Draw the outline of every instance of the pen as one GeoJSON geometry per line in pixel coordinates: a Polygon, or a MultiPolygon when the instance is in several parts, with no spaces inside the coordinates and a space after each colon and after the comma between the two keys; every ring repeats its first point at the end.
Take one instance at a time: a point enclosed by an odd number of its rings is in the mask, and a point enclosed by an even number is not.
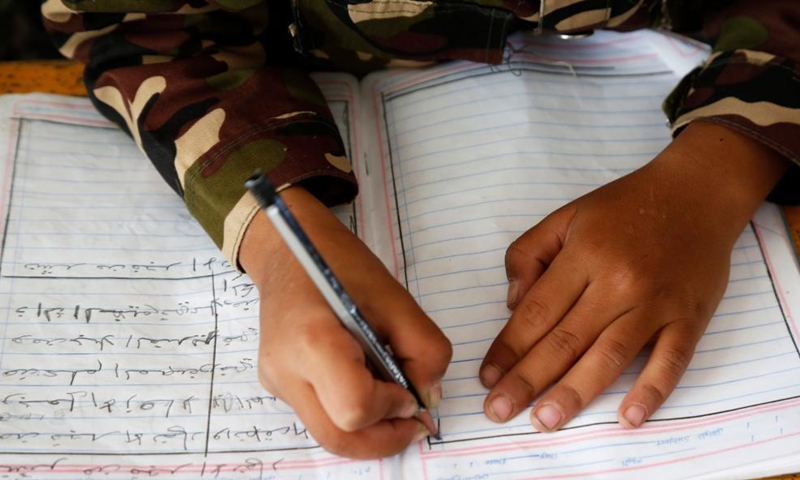
{"type": "Polygon", "coordinates": [[[290,249],[343,325],[353,336],[363,349],[369,366],[375,375],[382,380],[396,383],[410,392],[417,402],[422,413],[417,417],[437,439],[441,439],[431,416],[414,386],[409,382],[392,355],[388,346],[384,346],[327,264],[269,181],[260,171],[256,171],[245,183],[245,187],[249,190],[290,249]]]}

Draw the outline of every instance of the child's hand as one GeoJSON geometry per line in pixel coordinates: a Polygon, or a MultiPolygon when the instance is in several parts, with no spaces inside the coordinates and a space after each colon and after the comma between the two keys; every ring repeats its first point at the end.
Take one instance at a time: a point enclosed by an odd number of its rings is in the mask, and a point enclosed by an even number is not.
{"type": "Polygon", "coordinates": [[[530,420],[542,432],[560,428],[614,382],[650,339],[656,340],[647,365],[619,407],[619,421],[626,426],[639,426],[658,409],[675,387],[687,367],[697,344],[726,289],[732,247],[749,219],[788,166],[787,160],[746,136],[711,123],[694,122],[650,164],[561,208],[516,240],[507,250],[508,306],[514,313],[487,353],[479,372],[482,383],[491,389],[483,409],[493,421],[504,422],[519,413],[552,384],[558,382],[537,403],[530,420]]]}
{"type": "MultiPolygon", "coordinates": [[[[258,214],[248,228],[241,249],[241,264],[257,285],[261,297],[259,372],[261,382],[266,389],[292,406],[310,433],[326,450],[349,457],[366,458],[392,455],[430,433],[414,416],[419,412],[416,402],[410,393],[396,384],[375,380],[365,365],[365,356],[358,343],[342,324],[264,215],[258,214]]],[[[282,197],[380,338],[390,345],[404,372],[430,407],[436,406],[441,398],[441,380],[451,357],[451,344],[376,257],[324,206],[302,188],[292,187],[282,192],[282,197]]]]}

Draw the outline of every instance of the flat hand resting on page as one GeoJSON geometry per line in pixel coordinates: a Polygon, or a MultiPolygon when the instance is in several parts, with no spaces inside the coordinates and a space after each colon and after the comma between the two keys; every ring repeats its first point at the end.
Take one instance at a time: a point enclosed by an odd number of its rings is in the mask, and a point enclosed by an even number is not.
{"type": "Polygon", "coordinates": [[[494,421],[503,422],[515,416],[541,395],[531,415],[532,424],[541,431],[553,431],[564,425],[614,382],[649,341],[654,345],[646,366],[619,407],[619,420],[626,427],[639,427],[671,394],[687,367],[696,346],[725,291],[733,245],[755,211],[789,165],[786,159],[745,135],[711,123],[696,122],[688,126],[663,152],[647,165],[562,207],[517,239],[507,250],[508,307],[513,311],[509,321],[490,348],[480,368],[480,381],[491,390],[484,403],[485,414],[494,421]]]}

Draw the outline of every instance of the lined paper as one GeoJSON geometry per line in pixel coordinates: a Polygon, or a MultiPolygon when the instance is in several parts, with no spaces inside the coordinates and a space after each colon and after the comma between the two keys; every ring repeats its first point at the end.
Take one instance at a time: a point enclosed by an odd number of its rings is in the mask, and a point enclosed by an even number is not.
{"type": "Polygon", "coordinates": [[[643,363],[644,355],[593,406],[555,435],[534,434],[525,414],[504,427],[488,422],[480,412],[485,391],[475,379],[480,358],[507,318],[503,253],[509,242],[555,208],[645,163],[670,141],[659,103],[678,78],[674,72],[699,60],[704,53],[694,46],[644,32],[630,35],[600,34],[575,42],[544,38],[514,37],[504,64],[493,68],[455,62],[427,70],[382,73],[359,84],[349,75],[317,75],[343,137],[362,192],[357,201],[334,212],[372,247],[455,344],[455,356],[444,382],[444,401],[437,412],[444,440],[419,442],[395,458],[363,462],[338,458],[319,449],[289,408],[261,388],[256,379],[258,300],[253,284],[229,265],[130,140],[95,112],[88,101],[50,96],[0,98],[0,209],[3,243],[0,276],[0,474],[5,478],[375,478],[606,478],[745,477],[800,469],[800,356],[796,348],[800,277],[792,247],[777,209],[765,205],[735,245],[729,288],[684,380],[668,402],[641,430],[624,431],[616,425],[616,406],[643,363]]]}
{"type": "MultiPolygon", "coordinates": [[[[69,478],[96,476],[123,478],[163,476],[178,478],[282,477],[293,478],[321,474],[337,477],[379,478],[382,462],[354,462],[322,452],[290,408],[262,389],[257,379],[258,331],[258,295],[250,279],[232,268],[130,139],[99,116],[86,100],[46,96],[4,97],[3,149],[4,222],[0,288],[0,475],[69,478]]],[[[331,86],[331,105],[345,139],[349,138],[350,125],[346,112],[355,99],[331,86]]],[[[341,220],[354,226],[355,210],[353,206],[338,209],[341,220]]]]}
{"type": "MultiPolygon", "coordinates": [[[[477,370],[487,350],[509,317],[505,302],[507,286],[503,261],[505,250],[514,239],[558,207],[648,162],[668,144],[670,135],[659,104],[679,78],[657,53],[651,35],[643,32],[629,36],[613,35],[576,45],[551,39],[522,40],[502,68],[462,64],[439,69],[438,73],[384,74],[368,83],[363,92],[382,114],[372,130],[380,136],[388,206],[381,228],[392,237],[393,251],[383,251],[399,278],[454,344],[454,357],[444,381],[444,397],[438,412],[443,441],[431,443],[426,475],[441,475],[445,457],[463,467],[467,450],[472,472],[493,476],[570,473],[580,476],[607,466],[609,474],[651,467],[663,462],[687,463],[694,453],[707,455],[736,436],[722,419],[723,415],[769,405],[796,405],[800,394],[800,355],[789,304],[781,306],[779,285],[768,272],[764,240],[752,224],[746,228],[733,250],[729,287],[678,388],[643,431],[679,423],[686,426],[677,437],[630,435],[616,443],[606,439],[623,435],[616,424],[618,405],[642,369],[649,352],[643,352],[617,382],[557,434],[542,439],[531,427],[527,410],[503,426],[492,423],[482,414],[486,391],[477,380],[477,370]],[[476,462],[475,451],[490,451],[476,462]],[[538,54],[527,53],[534,43],[538,54]],[[550,54],[565,60],[553,63],[550,54]]],[[[782,413],[768,426],[742,438],[744,443],[765,434],[785,435],[788,445],[800,431],[799,415],[782,413]]],[[[693,52],[690,44],[680,44],[680,53],[693,52]]]]}

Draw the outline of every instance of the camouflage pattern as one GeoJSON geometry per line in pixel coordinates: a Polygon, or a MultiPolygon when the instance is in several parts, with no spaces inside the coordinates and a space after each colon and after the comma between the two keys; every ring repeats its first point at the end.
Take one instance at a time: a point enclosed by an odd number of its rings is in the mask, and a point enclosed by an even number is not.
{"type": "Polygon", "coordinates": [[[347,202],[358,190],[335,125],[319,91],[303,70],[320,64],[360,73],[389,65],[457,59],[499,64],[508,33],[521,28],[542,32],[579,33],[598,28],[625,30],[650,26],[674,26],[718,45],[720,52],[681,83],[665,105],[677,131],[694,119],[722,122],[746,132],[800,162],[800,31],[800,1],[773,0],[768,8],[756,0],[298,0],[42,0],[44,21],[62,54],[86,63],[85,81],[95,106],[129,133],[235,266],[242,234],[257,208],[241,185],[256,166],[267,172],[276,185],[302,184],[327,204],[347,202]]]}
{"type": "MultiPolygon", "coordinates": [[[[704,65],[696,69],[684,78],[665,101],[664,108],[676,134],[689,123],[696,120],[715,122],[742,132],[778,151],[796,164],[800,164],[800,4],[795,0],[773,0],[767,8],[755,1],[742,1],[717,10],[713,18],[707,20],[699,35],[714,44],[714,52],[704,65]]],[[[800,168],[793,166],[772,193],[769,200],[789,204],[800,204],[800,168]]]]}

